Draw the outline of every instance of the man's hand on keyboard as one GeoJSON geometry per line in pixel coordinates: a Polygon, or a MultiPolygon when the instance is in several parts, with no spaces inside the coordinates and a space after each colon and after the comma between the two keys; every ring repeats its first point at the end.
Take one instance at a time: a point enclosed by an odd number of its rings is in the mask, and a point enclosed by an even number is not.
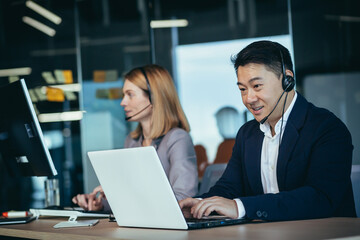
{"type": "Polygon", "coordinates": [[[105,199],[106,198],[102,188],[103,187],[99,186],[95,188],[92,193],[88,194],[77,194],[79,195],[73,197],[72,201],[74,204],[78,204],[78,205],[86,210],[93,211],[98,211],[103,209],[102,199],[104,198],[105,199]]]}
{"type": "Polygon", "coordinates": [[[193,216],[191,212],[191,208],[195,205],[200,202],[200,199],[192,198],[187,198],[180,201],[179,200],[179,205],[185,218],[193,218],[193,216]]]}
{"type": "Polygon", "coordinates": [[[221,197],[217,197],[212,197],[203,199],[199,199],[189,198],[179,201],[179,204],[182,210],[185,217],[188,217],[190,209],[190,214],[195,218],[201,219],[203,216],[208,217],[214,210],[217,214],[229,217],[235,219],[238,217],[238,212],[237,205],[235,200],[228,199],[221,197]]]}

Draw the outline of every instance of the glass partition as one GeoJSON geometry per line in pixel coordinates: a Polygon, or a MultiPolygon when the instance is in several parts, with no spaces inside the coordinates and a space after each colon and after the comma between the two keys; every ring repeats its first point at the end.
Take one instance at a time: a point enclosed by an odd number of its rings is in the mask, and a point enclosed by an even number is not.
{"type": "Polygon", "coordinates": [[[120,105],[122,98],[123,75],[132,68],[150,63],[149,28],[147,17],[147,6],[145,1],[77,1],[78,15],[78,37],[82,77],[82,109],[85,113],[81,123],[82,161],[84,185],[84,192],[89,192],[99,184],[87,155],[88,151],[122,148],[127,135],[136,123],[132,125],[125,121],[125,115],[123,109],[120,105]]]}

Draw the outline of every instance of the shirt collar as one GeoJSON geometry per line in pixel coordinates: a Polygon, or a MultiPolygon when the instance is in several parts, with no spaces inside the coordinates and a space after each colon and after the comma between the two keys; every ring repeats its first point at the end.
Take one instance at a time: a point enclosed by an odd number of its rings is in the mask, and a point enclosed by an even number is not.
{"type": "MultiPolygon", "coordinates": [[[[295,94],[293,99],[291,103],[286,111],[283,116],[283,126],[282,131],[284,131],[286,123],[292,110],[294,105],[297,98],[297,93],[295,90],[295,94]]],[[[265,124],[259,124],[260,129],[263,133],[264,131],[264,135],[272,137],[271,133],[270,124],[267,122],[263,123],[265,124]]],[[[281,127],[281,123],[282,119],[280,118],[278,122],[276,123],[275,128],[275,133],[278,134],[278,131],[279,133],[281,127]]]]}

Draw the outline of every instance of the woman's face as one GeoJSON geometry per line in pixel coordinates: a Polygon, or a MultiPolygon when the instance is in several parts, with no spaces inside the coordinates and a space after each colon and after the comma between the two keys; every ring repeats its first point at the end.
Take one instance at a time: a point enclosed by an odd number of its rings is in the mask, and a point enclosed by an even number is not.
{"type": "Polygon", "coordinates": [[[128,80],[126,78],[124,84],[123,89],[124,97],[120,104],[124,109],[126,116],[128,119],[128,121],[135,121],[139,122],[147,120],[149,120],[152,114],[152,107],[149,98],[145,92],[140,88],[128,80]]]}

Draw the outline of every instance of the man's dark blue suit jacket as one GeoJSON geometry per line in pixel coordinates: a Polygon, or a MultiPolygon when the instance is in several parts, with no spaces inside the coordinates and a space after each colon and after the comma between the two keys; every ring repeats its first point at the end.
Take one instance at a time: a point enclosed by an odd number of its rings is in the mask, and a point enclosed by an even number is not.
{"type": "Polygon", "coordinates": [[[350,134],[345,125],[333,114],[327,110],[316,107],[299,94],[287,122],[281,144],[277,165],[277,178],[280,194],[264,194],[261,179],[261,153],[264,134],[259,128],[259,122],[252,120],[241,127],[237,135],[231,158],[223,175],[209,192],[200,196],[204,198],[212,196],[220,196],[231,199],[240,198],[245,208],[247,217],[251,219],[276,220],[288,220],[318,218],[337,216],[356,217],[350,176],[351,172],[353,146],[350,134]]]}

